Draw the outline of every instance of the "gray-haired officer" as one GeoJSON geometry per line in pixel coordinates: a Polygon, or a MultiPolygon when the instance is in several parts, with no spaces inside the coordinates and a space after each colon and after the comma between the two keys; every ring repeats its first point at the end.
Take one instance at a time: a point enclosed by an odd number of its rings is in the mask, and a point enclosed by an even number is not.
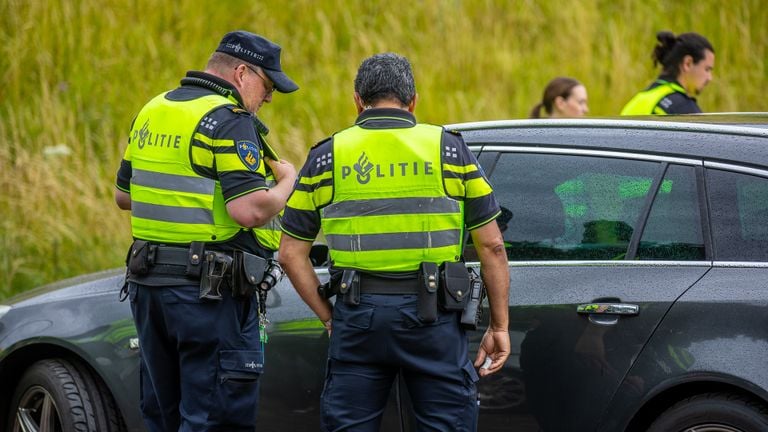
{"type": "Polygon", "coordinates": [[[365,59],[356,74],[354,99],[359,115],[354,126],[341,131],[312,148],[285,211],[279,258],[297,291],[325,325],[331,335],[321,410],[322,431],[377,431],[394,378],[400,373],[406,381],[419,431],[474,431],[477,426],[477,366],[482,376],[501,370],[509,354],[508,313],[509,270],[502,237],[495,219],[502,213],[488,182],[461,136],[437,126],[417,123],[413,113],[417,98],[411,67],[406,58],[389,52],[365,59]],[[490,326],[483,337],[474,364],[469,360],[467,338],[463,324],[474,325],[476,316],[468,305],[480,305],[480,282],[471,278],[460,259],[465,230],[469,230],[479,257],[490,303],[490,326]],[[337,296],[333,307],[326,298],[307,256],[322,224],[331,259],[331,289],[337,296]]]}
{"type": "Polygon", "coordinates": [[[270,103],[273,92],[290,93],[299,88],[280,68],[281,47],[258,35],[244,31],[226,33],[203,72],[189,71],[177,89],[162,93],[147,103],[133,120],[127,149],[117,175],[115,199],[121,209],[131,210],[132,233],[135,240],[129,251],[127,289],[141,347],[141,409],[149,431],[255,431],[259,378],[263,370],[264,354],[259,322],[264,310],[256,289],[273,253],[258,241],[257,228],[268,224],[283,208],[295,182],[296,168],[278,157],[265,141],[266,129],[254,116],[264,102],[270,103]],[[269,189],[265,178],[272,175],[277,184],[269,189]]]}

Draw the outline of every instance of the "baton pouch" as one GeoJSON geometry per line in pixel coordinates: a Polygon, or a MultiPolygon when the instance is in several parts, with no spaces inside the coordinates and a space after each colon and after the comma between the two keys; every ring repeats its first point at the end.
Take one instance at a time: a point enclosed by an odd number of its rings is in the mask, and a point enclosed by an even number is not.
{"type": "Polygon", "coordinates": [[[354,270],[343,270],[341,280],[339,286],[339,292],[343,297],[343,301],[348,305],[357,306],[360,302],[360,277],[358,272],[354,270]]]}
{"type": "Polygon", "coordinates": [[[464,310],[467,304],[468,296],[470,289],[470,277],[469,272],[463,262],[443,262],[440,267],[440,277],[439,304],[444,311],[460,311],[464,310]]]}
{"type": "Polygon", "coordinates": [[[418,274],[418,281],[419,287],[417,303],[417,312],[419,320],[423,323],[434,323],[437,319],[437,293],[440,282],[438,264],[430,262],[422,262],[419,267],[418,274]]]}
{"type": "Polygon", "coordinates": [[[143,240],[135,240],[131,247],[128,260],[128,270],[131,275],[146,275],[149,271],[150,266],[154,258],[154,248],[151,247],[151,243],[143,240]]]}
{"type": "Polygon", "coordinates": [[[232,276],[231,282],[232,294],[234,298],[243,297],[249,297],[253,295],[262,279],[268,263],[266,259],[240,250],[233,251],[232,276]]]}

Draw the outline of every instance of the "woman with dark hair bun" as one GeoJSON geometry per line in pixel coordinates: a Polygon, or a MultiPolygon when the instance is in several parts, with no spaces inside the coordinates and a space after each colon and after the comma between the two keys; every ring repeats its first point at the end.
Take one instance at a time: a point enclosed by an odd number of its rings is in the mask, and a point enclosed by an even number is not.
{"type": "Polygon", "coordinates": [[[677,36],[668,31],[662,31],[657,34],[658,43],[654,49],[652,56],[654,66],[662,64],[662,73],[650,86],[633,97],[621,111],[621,115],[677,114],[702,113],[695,98],[711,80],[715,57],[713,47],[705,37],[696,33],[684,33],[677,36]]]}
{"type": "Polygon", "coordinates": [[[587,104],[587,92],[585,87],[578,81],[572,78],[564,77],[557,77],[550,81],[546,87],[543,94],[542,99],[532,110],[529,116],[531,118],[541,118],[541,109],[544,108],[548,118],[558,118],[581,117],[586,115],[589,110],[587,104]]]}

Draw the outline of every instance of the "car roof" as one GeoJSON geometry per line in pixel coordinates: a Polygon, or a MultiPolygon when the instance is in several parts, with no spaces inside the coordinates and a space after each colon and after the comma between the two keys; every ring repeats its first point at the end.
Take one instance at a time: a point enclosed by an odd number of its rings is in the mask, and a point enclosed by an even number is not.
{"type": "Polygon", "coordinates": [[[637,152],[667,156],[694,158],[727,163],[732,162],[762,168],[768,166],[768,116],[762,114],[734,116],[721,114],[716,116],[677,116],[660,120],[658,116],[651,119],[635,118],[605,119],[533,119],[473,122],[448,125],[448,129],[460,131],[469,146],[488,145],[503,145],[549,147],[568,147],[584,149],[629,152],[637,152]],[[688,119],[694,117],[695,121],[688,119]]]}

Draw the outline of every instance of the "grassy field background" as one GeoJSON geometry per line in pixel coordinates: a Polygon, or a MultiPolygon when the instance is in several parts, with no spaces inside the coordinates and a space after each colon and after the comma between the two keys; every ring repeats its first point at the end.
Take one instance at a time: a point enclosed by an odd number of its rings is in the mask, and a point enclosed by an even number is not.
{"type": "Polygon", "coordinates": [[[650,57],[657,30],[696,31],[707,36],[716,48],[715,79],[698,100],[704,111],[768,111],[768,101],[763,93],[768,86],[768,10],[761,0],[624,1],[620,0],[507,1],[415,0],[407,1],[297,0],[293,1],[109,0],[4,0],[0,2],[0,213],[0,299],[40,284],[91,271],[120,266],[130,241],[129,214],[119,211],[113,201],[114,176],[122,155],[131,118],[151,96],[174,87],[188,69],[201,69],[225,32],[242,28],[265,35],[283,46],[283,67],[302,87],[291,95],[276,94],[273,103],[262,108],[260,116],[271,129],[270,139],[287,159],[300,166],[309,146],[353,121],[352,81],[360,60],[376,52],[393,51],[407,56],[413,64],[420,100],[416,113],[419,120],[439,124],[468,121],[526,117],[550,78],[566,74],[582,81],[589,91],[591,115],[615,116],[630,97],[656,76],[650,57]]]}

